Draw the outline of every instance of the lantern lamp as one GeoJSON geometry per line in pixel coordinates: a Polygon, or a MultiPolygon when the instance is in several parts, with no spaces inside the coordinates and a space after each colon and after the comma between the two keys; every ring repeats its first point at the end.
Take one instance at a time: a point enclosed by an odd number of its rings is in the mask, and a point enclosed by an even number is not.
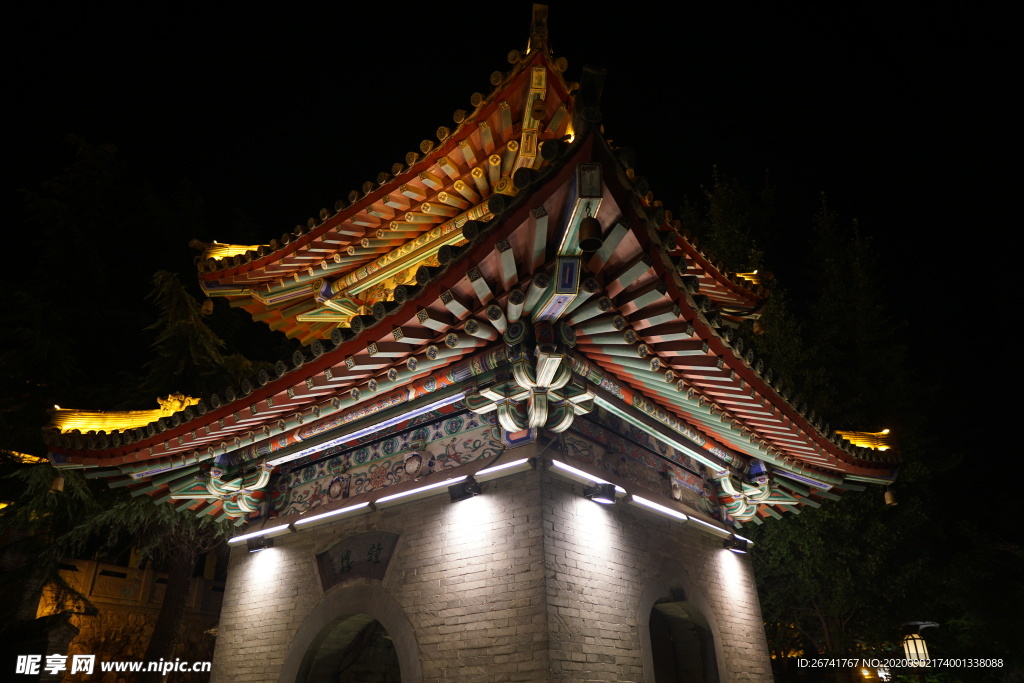
{"type": "Polygon", "coordinates": [[[908,665],[914,667],[926,667],[929,656],[925,640],[920,634],[920,631],[926,628],[931,628],[938,627],[939,624],[935,622],[917,621],[903,624],[908,630],[902,641],[902,645],[908,665]]]}
{"type": "Polygon", "coordinates": [[[928,659],[928,653],[925,641],[921,635],[914,633],[904,637],[902,644],[906,659],[911,666],[924,666],[923,661],[928,659]]]}

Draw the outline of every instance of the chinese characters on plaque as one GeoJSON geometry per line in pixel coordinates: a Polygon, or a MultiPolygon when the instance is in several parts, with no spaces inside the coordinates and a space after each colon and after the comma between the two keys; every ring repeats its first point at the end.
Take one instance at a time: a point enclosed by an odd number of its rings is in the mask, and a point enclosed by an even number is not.
{"type": "Polygon", "coordinates": [[[324,591],[339,583],[352,578],[368,578],[382,580],[393,555],[398,539],[398,535],[386,532],[367,532],[345,538],[316,556],[317,565],[324,591]]]}

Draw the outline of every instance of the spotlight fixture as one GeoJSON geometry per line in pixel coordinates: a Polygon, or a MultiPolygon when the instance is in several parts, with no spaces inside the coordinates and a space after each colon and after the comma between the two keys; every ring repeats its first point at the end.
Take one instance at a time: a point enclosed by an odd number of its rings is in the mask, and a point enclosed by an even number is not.
{"type": "Polygon", "coordinates": [[[482,491],[480,485],[473,476],[469,476],[460,482],[448,487],[450,498],[453,503],[479,495],[482,491]]]}
{"type": "Polygon", "coordinates": [[[273,538],[268,538],[265,536],[259,536],[257,537],[250,538],[246,541],[248,552],[251,553],[255,553],[274,546],[274,542],[273,538]]]}
{"type": "Polygon", "coordinates": [[[733,536],[724,540],[723,543],[724,548],[738,554],[743,554],[747,553],[750,542],[746,539],[733,535],[733,536]]]}
{"type": "Polygon", "coordinates": [[[615,484],[607,483],[584,487],[584,494],[585,497],[595,502],[603,504],[614,504],[616,499],[615,496],[615,484]]]}

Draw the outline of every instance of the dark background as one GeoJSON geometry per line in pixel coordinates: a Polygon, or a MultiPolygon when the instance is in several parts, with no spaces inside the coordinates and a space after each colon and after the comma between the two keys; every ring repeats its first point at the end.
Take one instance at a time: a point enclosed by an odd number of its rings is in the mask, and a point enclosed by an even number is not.
{"type": "MultiPolygon", "coordinates": [[[[556,2],[550,8],[551,45],[569,61],[568,81],[578,80],[584,63],[609,70],[602,103],[607,137],[636,150],[638,172],[649,178],[656,197],[674,210],[712,180],[712,168],[755,188],[767,178],[776,189],[778,230],[762,238],[767,262],[798,306],[812,300],[811,223],[824,194],[845,227],[856,217],[878,256],[887,317],[910,349],[907,362],[921,397],[921,421],[937,446],[919,457],[945,463],[953,452],[964,457],[927,484],[938,502],[928,509],[934,529],[971,522],[949,540],[984,603],[998,606],[1019,555],[977,552],[963,540],[983,531],[1015,540],[1016,496],[1002,488],[1013,465],[1017,376],[1014,287],[1018,217],[1009,210],[1016,186],[1019,73],[1010,71],[1009,17],[963,7],[932,6],[925,11],[863,4],[663,4],[621,3],[602,11],[595,4],[556,2]]],[[[127,386],[125,367],[140,367],[152,354],[138,331],[155,318],[154,303],[146,300],[151,273],[170,268],[195,287],[190,238],[247,244],[265,244],[387,169],[469,104],[473,92],[490,92],[489,73],[507,69],[506,52],[524,48],[529,33],[530,3],[443,4],[347,3],[317,11],[238,4],[214,9],[170,2],[139,7],[46,3],[8,7],[5,15],[7,176],[2,195],[6,260],[0,281],[7,303],[20,288],[46,293],[58,332],[96,363],[67,386],[127,386]],[[105,229],[90,220],[92,245],[47,234],[25,214],[23,189],[37,189],[76,158],[67,135],[116,147],[129,172],[167,197],[187,179],[206,206],[193,234],[142,220],[105,229]],[[113,288],[119,300],[116,312],[101,309],[113,288]],[[98,286],[97,266],[115,283],[98,286]],[[39,287],[40,270],[57,284],[39,287]]],[[[105,408],[111,392],[78,390],[46,400],[78,408],[105,408]]],[[[238,318],[254,349],[268,349],[266,327],[238,318]]],[[[939,542],[927,561],[944,564],[946,549],[939,542]]],[[[987,606],[984,619],[1010,623],[987,606]]]]}
{"type": "MultiPolygon", "coordinates": [[[[636,150],[639,170],[670,209],[697,195],[716,164],[722,173],[755,187],[767,177],[776,188],[780,231],[766,242],[767,262],[800,300],[810,225],[823,191],[846,225],[855,217],[880,257],[890,318],[907,322],[915,372],[978,385],[991,381],[993,373],[976,370],[994,322],[984,310],[1003,310],[1001,275],[1010,267],[1009,223],[997,208],[1013,187],[1008,175],[1012,80],[1001,81],[1009,51],[997,28],[1007,19],[981,10],[933,8],[926,12],[858,4],[671,6],[620,3],[608,12],[586,3],[552,3],[549,20],[552,48],[569,60],[568,80],[577,80],[584,63],[608,68],[603,103],[607,136],[636,150]]],[[[490,92],[489,72],[507,69],[507,50],[524,49],[530,28],[529,2],[452,5],[376,3],[319,10],[241,5],[214,9],[167,3],[143,8],[42,3],[11,9],[8,17],[7,120],[10,178],[3,194],[6,213],[25,240],[29,235],[16,189],[37,187],[74,158],[66,135],[116,145],[131,171],[161,189],[187,177],[206,204],[204,240],[262,244],[319,212],[414,149],[468,103],[473,91],[490,92]]],[[[140,224],[132,240],[109,245],[131,258],[178,270],[196,254],[184,242],[169,243],[140,224]]],[[[31,256],[7,261],[7,279],[31,266],[31,256]]]]}

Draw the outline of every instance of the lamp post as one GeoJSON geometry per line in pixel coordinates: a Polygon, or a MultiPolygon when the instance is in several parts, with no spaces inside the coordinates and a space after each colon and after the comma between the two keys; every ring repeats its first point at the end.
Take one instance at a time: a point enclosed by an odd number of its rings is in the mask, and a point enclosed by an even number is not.
{"type": "Polygon", "coordinates": [[[913,662],[909,666],[915,667],[920,681],[925,682],[924,668],[927,668],[927,661],[929,657],[925,639],[920,635],[920,631],[926,628],[939,626],[937,622],[917,621],[902,623],[905,634],[902,641],[905,659],[909,662],[913,662]]]}

